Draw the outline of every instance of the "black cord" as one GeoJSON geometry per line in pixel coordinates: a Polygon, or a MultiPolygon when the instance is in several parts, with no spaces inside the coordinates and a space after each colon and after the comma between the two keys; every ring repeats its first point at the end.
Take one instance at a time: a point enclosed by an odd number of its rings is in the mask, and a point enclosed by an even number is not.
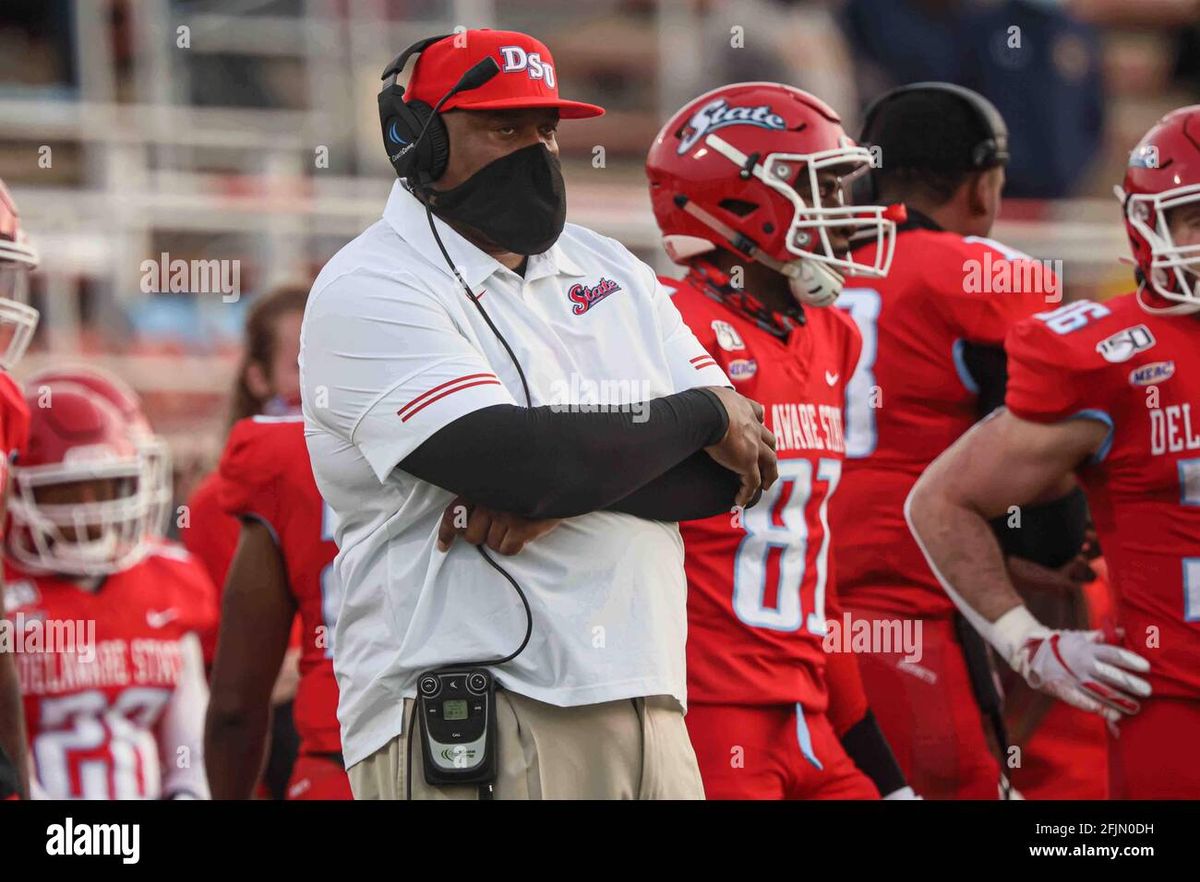
{"type": "Polygon", "coordinates": [[[482,545],[475,547],[489,565],[502,575],[509,582],[520,598],[526,614],[527,626],[524,638],[518,648],[507,656],[496,660],[471,663],[475,666],[493,666],[502,664],[512,660],[520,654],[526,647],[531,638],[533,622],[531,607],[525,594],[519,584],[511,575],[492,559],[482,545]]]}
{"type": "MultiPolygon", "coordinates": [[[[519,362],[509,344],[494,324],[455,266],[437,231],[430,208],[426,204],[426,212],[431,231],[446,262],[465,291],[470,301],[474,304],[489,327],[505,349],[519,375],[528,407],[532,408],[532,401],[526,378],[519,362]]],[[[508,655],[498,659],[462,663],[465,667],[491,667],[500,665],[515,659],[527,646],[531,638],[533,626],[532,610],[527,597],[518,582],[488,554],[481,544],[475,548],[488,564],[499,573],[515,590],[523,605],[527,622],[524,637],[517,649],[508,655]]],[[[406,794],[408,801],[412,800],[412,735],[417,723],[417,715],[420,699],[414,698],[412,718],[409,723],[406,753],[406,794]]],[[[479,786],[480,799],[488,800],[494,798],[494,785],[490,782],[479,786]]]]}
{"type": "MultiPolygon", "coordinates": [[[[426,213],[432,234],[446,262],[458,280],[469,299],[475,306],[493,333],[503,346],[519,374],[528,408],[532,408],[531,396],[524,372],[508,342],[494,324],[461,275],[449,254],[436,228],[431,209],[426,205],[426,213]]],[[[475,548],[489,565],[503,576],[515,590],[525,609],[527,624],[525,635],[520,645],[515,651],[500,659],[466,663],[472,666],[482,667],[499,665],[512,660],[524,650],[531,638],[533,623],[531,607],[526,596],[517,581],[488,554],[481,544],[475,548]]]]}
{"type": "Polygon", "coordinates": [[[427,218],[435,240],[444,258],[466,293],[470,301],[474,304],[493,333],[503,346],[519,374],[528,408],[532,408],[531,396],[527,382],[521,366],[509,344],[494,324],[478,300],[457,269],[442,241],[434,223],[432,210],[426,205],[427,218]]]}
{"type": "Polygon", "coordinates": [[[417,714],[419,706],[419,698],[413,698],[413,709],[411,718],[409,722],[406,752],[406,801],[412,801],[412,736],[413,730],[416,726],[417,714]]]}

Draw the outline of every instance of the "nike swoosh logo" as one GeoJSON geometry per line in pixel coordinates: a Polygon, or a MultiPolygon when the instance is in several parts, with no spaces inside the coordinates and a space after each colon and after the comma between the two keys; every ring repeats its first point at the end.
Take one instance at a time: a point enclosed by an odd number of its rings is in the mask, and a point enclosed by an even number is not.
{"type": "Polygon", "coordinates": [[[179,613],[174,607],[160,612],[149,609],[146,613],[147,624],[153,628],[161,628],[178,618],[179,613]]]}
{"type": "Polygon", "coordinates": [[[828,371],[825,372],[825,377],[827,384],[831,386],[835,385],[839,377],[839,373],[831,373],[828,371]]]}

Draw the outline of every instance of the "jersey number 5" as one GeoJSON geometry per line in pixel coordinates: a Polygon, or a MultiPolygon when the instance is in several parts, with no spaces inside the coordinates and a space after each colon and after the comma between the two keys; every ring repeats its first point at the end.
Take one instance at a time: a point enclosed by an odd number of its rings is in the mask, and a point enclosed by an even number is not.
{"type": "Polygon", "coordinates": [[[841,460],[823,458],[818,462],[814,482],[813,463],[804,459],[778,460],[779,478],[757,505],[742,512],[745,535],[735,555],[733,609],[739,620],[750,626],[782,631],[796,631],[804,625],[811,634],[824,635],[826,629],[824,603],[828,571],[829,532],[826,505],[836,489],[841,473],[841,460]],[[808,508],[815,503],[821,532],[812,572],[808,571],[810,541],[808,508]],[[823,490],[816,486],[825,483],[823,490]]]}

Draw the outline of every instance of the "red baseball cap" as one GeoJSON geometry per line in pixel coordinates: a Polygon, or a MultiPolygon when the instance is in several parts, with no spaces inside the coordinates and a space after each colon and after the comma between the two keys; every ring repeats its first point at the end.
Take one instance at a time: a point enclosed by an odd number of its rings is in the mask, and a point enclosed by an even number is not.
{"type": "Polygon", "coordinates": [[[433,106],[453,87],[467,70],[488,56],[494,57],[501,72],[477,89],[464,91],[450,98],[441,109],[488,110],[551,107],[558,109],[562,119],[577,119],[601,116],[605,110],[597,105],[559,98],[557,72],[551,52],[541,41],[520,32],[477,29],[451,35],[425,48],[419,56],[405,91],[408,97],[433,106]]]}

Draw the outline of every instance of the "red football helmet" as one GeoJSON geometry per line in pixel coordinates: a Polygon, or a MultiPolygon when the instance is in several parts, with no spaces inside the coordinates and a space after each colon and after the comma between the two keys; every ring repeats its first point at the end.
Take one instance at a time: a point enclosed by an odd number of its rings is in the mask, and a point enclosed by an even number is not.
{"type": "Polygon", "coordinates": [[[1200,104],[1175,110],[1163,117],[1142,139],[1131,153],[1123,186],[1114,189],[1124,205],[1125,221],[1134,259],[1151,289],[1162,298],[1177,302],[1176,306],[1156,307],[1141,301],[1143,308],[1157,312],[1188,313],[1200,310],[1200,243],[1176,245],[1168,224],[1168,214],[1171,210],[1200,200],[1200,104]]]}
{"type": "Polygon", "coordinates": [[[64,383],[79,385],[99,395],[115,408],[128,425],[131,435],[145,458],[150,472],[150,484],[148,488],[153,509],[150,524],[153,538],[162,538],[167,534],[174,495],[172,467],[169,448],[164,439],[155,434],[145,414],[141,400],[135,391],[117,376],[92,366],[69,365],[44,369],[27,378],[26,387],[35,391],[41,387],[64,383]]]}
{"type": "Polygon", "coordinates": [[[126,570],[145,556],[151,511],[148,465],[123,418],[106,400],[89,389],[75,384],[61,383],[27,394],[31,417],[30,439],[20,462],[12,467],[12,489],[7,507],[12,521],[7,538],[7,553],[23,565],[39,571],[81,576],[97,576],[126,570]]]}
{"type": "Polygon", "coordinates": [[[38,254],[24,235],[16,207],[4,183],[0,180],[0,332],[8,336],[0,336],[0,369],[9,370],[20,360],[31,341],[39,319],[39,312],[28,304],[28,276],[38,265],[38,254]]]}
{"type": "Polygon", "coordinates": [[[864,276],[886,276],[892,257],[899,207],[844,205],[842,196],[852,178],[867,172],[872,155],[847,137],[837,114],[819,99],[803,91],[777,83],[753,82],[721,87],[698,97],[673,116],[659,133],[649,153],[646,166],[653,208],[668,254],[679,264],[718,246],[760,262],[788,276],[794,294],[801,302],[824,306],[832,303],[840,290],[843,272],[864,276]],[[850,254],[838,254],[829,236],[832,231],[877,244],[871,264],[858,263],[850,254]],[[839,184],[822,198],[821,170],[836,172],[839,184]]]}

